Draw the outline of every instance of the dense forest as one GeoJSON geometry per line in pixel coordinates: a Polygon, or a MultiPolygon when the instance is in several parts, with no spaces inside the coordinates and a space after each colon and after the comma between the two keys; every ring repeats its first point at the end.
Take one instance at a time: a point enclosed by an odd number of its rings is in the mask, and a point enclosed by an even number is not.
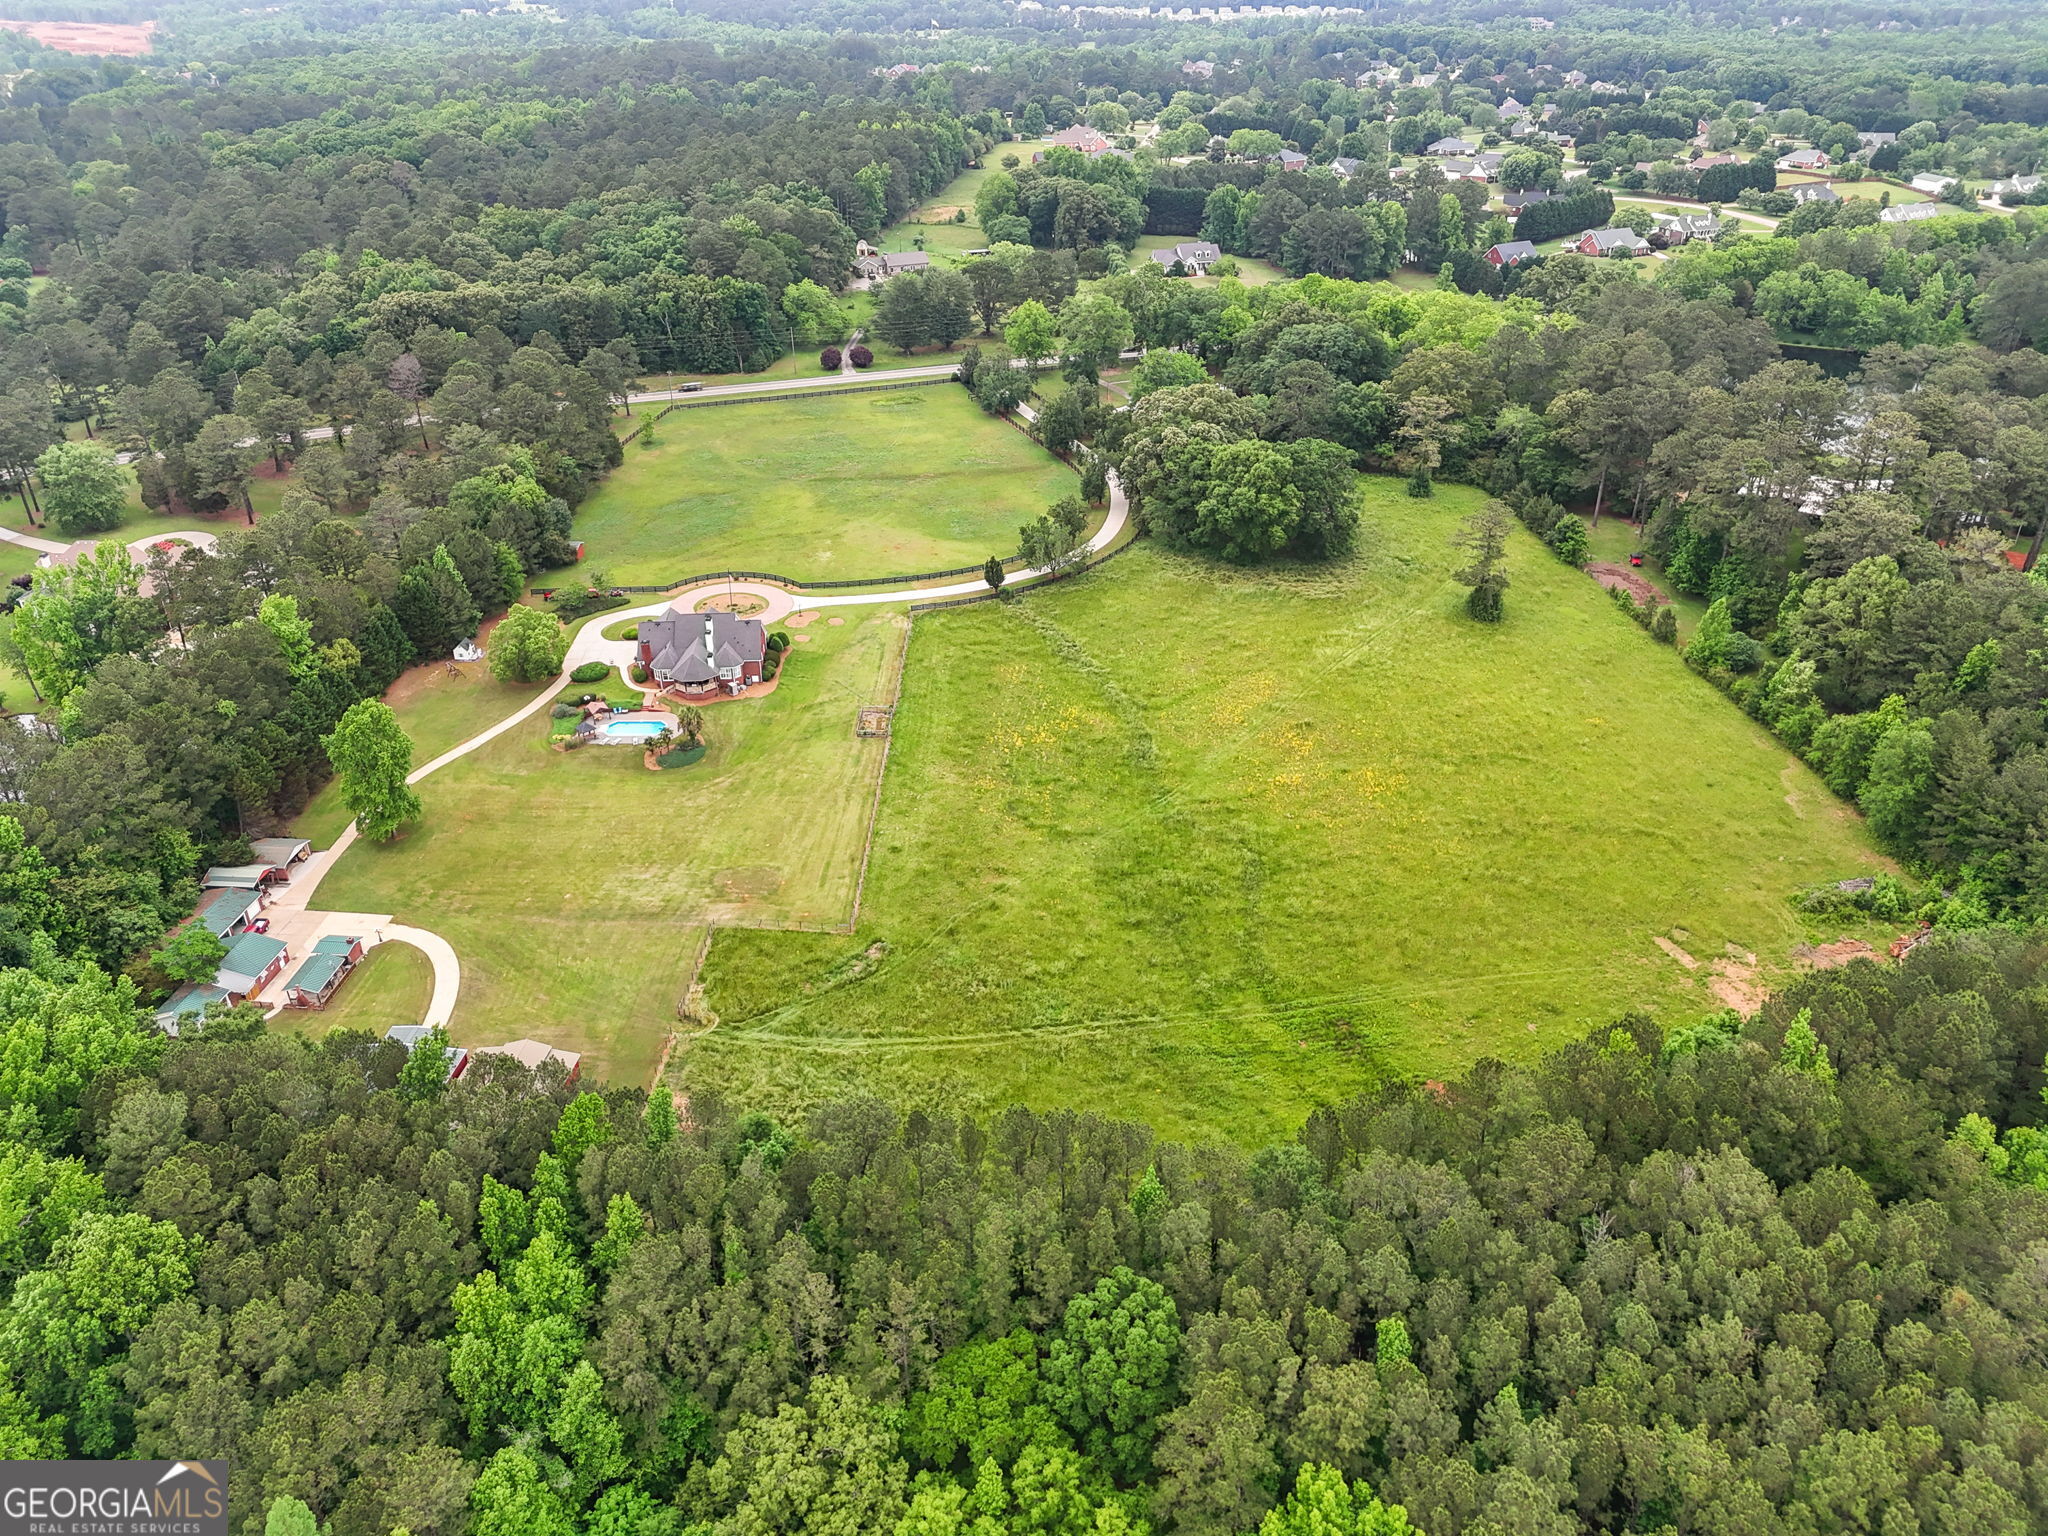
{"type": "Polygon", "coordinates": [[[7,1455],[229,1456],[237,1528],[556,1536],[573,1532],[1282,1533],[1903,1532],[2017,1536],[2048,1521],[2048,1384],[2040,1364],[2048,1219],[2038,1091],[2048,1034],[2041,935],[1993,930],[1925,943],[1895,970],[1864,963],[1802,982],[1745,1024],[1731,1016],[1668,1032],[1625,1018],[1529,1071],[1491,1065],[1454,1084],[1405,1085],[1309,1115],[1298,1140],[1253,1151],[1162,1143],[1136,1125],[1014,1110],[989,1123],[859,1101],[822,1106],[799,1127],[698,1098],[681,1125],[667,1095],[577,1093],[506,1063],[443,1088],[439,1057],[354,1035],[143,1042],[122,1029],[124,994],[47,959],[6,977],[7,1231],[0,1441],[7,1455]]]}
{"type": "MultiPolygon", "coordinates": [[[[90,0],[16,15],[159,23],[153,54],[88,60],[0,32],[0,485],[28,526],[79,540],[120,526],[131,475],[146,517],[214,518],[220,547],[134,560],[118,542],[34,574],[4,643],[41,702],[0,739],[0,1454],[230,1457],[237,1536],[1005,1536],[2017,1533],[2048,1527],[2048,970],[2048,582],[2048,196],[2048,31],[2034,6],[1831,5],[1792,19],[1748,2],[1506,12],[1495,3],[1213,24],[963,0],[720,0],[478,8],[317,0],[260,8],[90,0]],[[1035,429],[1101,501],[1114,468],[1145,536],[1230,563],[1332,561],[1355,547],[1359,472],[1472,484],[1575,565],[1594,525],[1621,518],[1701,617],[1685,658],[1862,810],[1907,873],[1785,898],[1933,928],[1902,960],[1807,976],[1747,1019],[1617,1020],[1545,1061],[1301,1108],[1297,1139],[1261,1148],[1163,1143],[1142,1126],[1016,1109],[991,1121],[849,1101],[782,1125],[741,1104],[569,1084],[498,1060],[444,1083],[440,1055],[341,1031],[313,1043],[234,1008],[164,1039],[144,1019],[176,979],[199,872],[289,819],[330,776],[337,723],[574,560],[578,508],[624,457],[613,415],[643,375],[745,373],[846,340],[855,254],[974,167],[979,253],[886,283],[865,334],[943,360],[988,411],[1010,411],[1044,369],[1089,383],[1142,347],[1119,408],[1045,400],[1035,429]],[[1654,265],[1555,252],[1497,265],[1489,249],[1652,219],[1635,195],[1682,201],[1716,222],[1654,265]],[[1772,158],[1793,143],[1823,149],[1880,195],[1801,201],[1772,158]],[[1214,281],[1139,254],[1145,236],[1215,244],[1214,281]],[[1925,217],[1887,218],[1905,177],[1958,177],[1925,217]],[[1490,184],[1422,151],[1449,138],[1501,155],[1490,184]],[[1019,153],[1019,141],[1085,123],[1108,148],[1019,153]],[[259,520],[250,481],[263,462],[292,478],[259,520]]],[[[1073,559],[1085,515],[1063,503],[1024,536],[1045,565],[1073,559]]],[[[1621,595],[1652,643],[1677,639],[1673,613],[1621,595]]],[[[1478,561],[1472,613],[1504,600],[1478,561]]]]}

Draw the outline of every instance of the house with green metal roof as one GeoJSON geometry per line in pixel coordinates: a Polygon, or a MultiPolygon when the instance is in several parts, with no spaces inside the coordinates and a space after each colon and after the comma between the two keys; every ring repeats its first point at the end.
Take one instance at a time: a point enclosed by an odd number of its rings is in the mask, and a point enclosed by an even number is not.
{"type": "Polygon", "coordinates": [[[289,957],[284,943],[266,935],[244,933],[234,940],[220,964],[214,982],[237,1002],[259,992],[278,975],[289,957]]]}
{"type": "Polygon", "coordinates": [[[227,1004],[233,1001],[224,989],[215,984],[190,984],[180,988],[154,1011],[154,1021],[158,1028],[175,1038],[183,1025],[203,1018],[208,1008],[215,1003],[227,1004]]]}
{"type": "Polygon", "coordinates": [[[263,899],[258,891],[251,889],[215,889],[204,892],[196,919],[217,937],[225,941],[247,929],[262,911],[263,899]]]}
{"type": "Polygon", "coordinates": [[[331,934],[321,938],[285,983],[286,1005],[295,1008],[322,1008],[365,951],[361,939],[353,936],[331,934]]]}

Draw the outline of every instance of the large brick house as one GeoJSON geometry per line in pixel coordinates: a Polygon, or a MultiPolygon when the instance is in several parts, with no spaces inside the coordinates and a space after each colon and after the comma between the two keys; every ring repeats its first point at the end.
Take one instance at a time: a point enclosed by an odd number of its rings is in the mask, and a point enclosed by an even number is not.
{"type": "Polygon", "coordinates": [[[638,660],[664,692],[671,689],[686,695],[737,694],[761,679],[767,647],[763,622],[718,611],[690,613],[675,610],[638,624],[638,660]]]}

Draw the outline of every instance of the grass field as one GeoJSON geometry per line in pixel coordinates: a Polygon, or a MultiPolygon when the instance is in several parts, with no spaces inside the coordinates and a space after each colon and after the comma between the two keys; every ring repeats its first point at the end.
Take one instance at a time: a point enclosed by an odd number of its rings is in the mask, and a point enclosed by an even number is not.
{"type": "Polygon", "coordinates": [[[1785,898],[1806,883],[1883,867],[1858,820],[1788,753],[1615,609],[1594,584],[1515,531],[1508,622],[1494,629],[1465,618],[1447,537],[1478,495],[1458,487],[1418,504],[1392,479],[1372,479],[1362,553],[1336,570],[1245,572],[1143,548],[1073,584],[1025,599],[923,616],[911,651],[859,932],[850,937],[719,931],[705,973],[717,1025],[674,1060],[677,1083],[785,1110],[849,1089],[988,1110],[1008,1101],[1142,1117],[1171,1134],[1267,1138],[1387,1072],[1449,1076],[1484,1055],[1526,1056],[1639,1005],[1674,1023],[1721,1005],[1712,987],[1768,982],[1809,934],[1785,898]]]}
{"type": "Polygon", "coordinates": [[[728,566],[823,580],[950,569],[1016,551],[1018,527],[1076,488],[1075,475],[1014,427],[983,415],[960,387],[941,386],[686,409],[663,418],[656,450],[634,450],[576,515],[575,536],[587,542],[586,564],[625,584],[655,583],[728,566]]]}
{"type": "MultiPolygon", "coordinates": [[[[491,677],[486,662],[450,662],[416,666],[402,675],[385,696],[414,743],[413,766],[421,766],[459,742],[515,712],[533,697],[539,688],[501,682],[491,677]]],[[[338,781],[330,781],[297,818],[292,833],[311,840],[321,849],[331,844],[351,819],[340,797],[338,781]]]]}
{"type": "MultiPolygon", "coordinates": [[[[833,925],[849,911],[884,743],[854,736],[856,706],[881,694],[906,630],[900,612],[855,609],[840,626],[818,621],[792,650],[777,689],[765,697],[706,707],[707,757],[686,769],[649,773],[638,750],[595,746],[564,754],[548,749],[550,721],[542,714],[420,783],[425,819],[394,844],[354,846],[320,887],[322,907],[390,913],[442,934],[462,957],[463,987],[450,1032],[457,1043],[476,1046],[526,1036],[585,1052],[588,1080],[646,1083],[670,1028],[706,922],[833,925]]],[[[411,727],[423,712],[416,699],[399,709],[411,727]]]]}
{"type": "MultiPolygon", "coordinates": [[[[1237,279],[1250,287],[1288,280],[1285,273],[1271,262],[1244,256],[1232,256],[1239,269],[1237,279]]],[[[1148,235],[1141,237],[1131,251],[1130,264],[1135,270],[1141,263],[1150,261],[1150,252],[1166,249],[1186,241],[1190,237],[1171,235],[1148,235]]],[[[1200,287],[1214,287],[1220,284],[1221,278],[1210,277],[1192,278],[1184,280],[1200,287]]]]}
{"type": "MultiPolygon", "coordinates": [[[[1605,515],[1597,527],[1589,526],[1588,561],[1626,565],[1630,553],[1642,548],[1642,534],[1625,518],[1605,515]]],[[[1648,556],[1639,572],[1668,595],[1677,613],[1681,638],[1688,638],[1709,605],[1702,599],[1675,591],[1658,561],[1648,556]]]]}
{"type": "Polygon", "coordinates": [[[1828,182],[1842,198],[1878,199],[1889,193],[1889,202],[1894,205],[1932,200],[1930,195],[1899,182],[1873,178],[1856,181],[1835,178],[1828,175],[1799,172],[1781,172],[1778,178],[1778,189],[1783,190],[1797,185],[1828,182]]]}

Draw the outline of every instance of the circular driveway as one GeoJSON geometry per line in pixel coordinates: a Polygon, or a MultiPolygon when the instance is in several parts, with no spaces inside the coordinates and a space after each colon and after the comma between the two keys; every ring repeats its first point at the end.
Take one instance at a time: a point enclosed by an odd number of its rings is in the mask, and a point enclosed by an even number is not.
{"type": "Polygon", "coordinates": [[[797,605],[795,595],[784,589],[756,582],[719,580],[682,590],[665,602],[664,607],[688,613],[697,611],[697,605],[707,599],[734,594],[761,599],[767,605],[762,611],[744,616],[758,619],[764,623],[773,623],[794,611],[797,605]]]}

